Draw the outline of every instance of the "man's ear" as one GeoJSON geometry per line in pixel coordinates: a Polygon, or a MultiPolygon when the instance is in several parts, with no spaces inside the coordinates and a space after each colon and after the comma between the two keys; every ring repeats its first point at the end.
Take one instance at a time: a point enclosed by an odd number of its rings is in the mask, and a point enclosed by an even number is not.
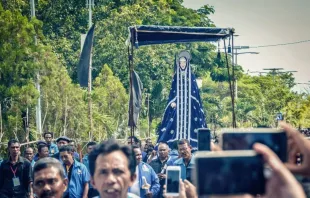
{"type": "Polygon", "coordinates": [[[67,190],[68,186],[68,179],[66,177],[63,181],[64,187],[64,191],[62,192],[65,192],[67,190]]]}
{"type": "Polygon", "coordinates": [[[127,186],[131,187],[137,178],[137,177],[136,173],[135,173],[131,175],[130,180],[131,178],[129,185],[127,186]]]}

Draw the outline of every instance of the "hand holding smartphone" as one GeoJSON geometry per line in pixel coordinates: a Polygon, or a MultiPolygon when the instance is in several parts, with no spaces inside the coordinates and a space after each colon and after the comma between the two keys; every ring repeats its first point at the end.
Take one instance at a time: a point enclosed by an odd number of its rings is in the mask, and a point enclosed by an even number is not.
{"type": "Polygon", "coordinates": [[[252,150],[254,143],[261,143],[267,146],[276,153],[283,163],[287,161],[287,136],[285,131],[276,129],[267,128],[265,129],[258,128],[256,129],[230,129],[224,130],[221,136],[221,142],[223,150],[252,150]]]}
{"type": "Polygon", "coordinates": [[[207,152],[197,152],[195,160],[195,181],[197,189],[198,197],[206,197],[210,195],[224,195],[247,194],[257,195],[258,194],[264,194],[265,190],[264,163],[262,157],[252,150],[248,150],[246,151],[229,151],[207,152]]]}
{"type": "Polygon", "coordinates": [[[210,129],[206,128],[200,128],[202,129],[198,129],[198,151],[211,151],[211,145],[210,147],[211,137],[211,133],[210,129]]]}

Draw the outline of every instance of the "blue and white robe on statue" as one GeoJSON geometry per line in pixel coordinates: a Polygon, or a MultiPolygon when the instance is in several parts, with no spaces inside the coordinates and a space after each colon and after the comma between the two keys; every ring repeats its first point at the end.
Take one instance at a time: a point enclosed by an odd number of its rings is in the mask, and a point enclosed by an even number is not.
{"type": "Polygon", "coordinates": [[[191,68],[189,63],[190,59],[189,53],[185,51],[181,52],[176,60],[175,73],[173,79],[169,97],[168,103],[165,109],[164,116],[160,127],[158,132],[159,136],[157,142],[164,141],[168,142],[170,148],[173,141],[181,139],[187,139],[190,143],[194,150],[197,150],[197,133],[199,128],[206,128],[207,126],[198,87],[195,76],[191,71],[191,68]],[[180,66],[182,60],[186,60],[186,68],[180,66]]]}

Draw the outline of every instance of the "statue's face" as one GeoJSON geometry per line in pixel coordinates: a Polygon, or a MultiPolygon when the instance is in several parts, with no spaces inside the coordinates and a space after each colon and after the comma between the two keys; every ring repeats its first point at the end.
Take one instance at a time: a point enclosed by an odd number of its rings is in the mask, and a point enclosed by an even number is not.
{"type": "Polygon", "coordinates": [[[179,60],[179,64],[182,70],[184,70],[186,67],[186,58],[185,57],[181,57],[179,60]]]}

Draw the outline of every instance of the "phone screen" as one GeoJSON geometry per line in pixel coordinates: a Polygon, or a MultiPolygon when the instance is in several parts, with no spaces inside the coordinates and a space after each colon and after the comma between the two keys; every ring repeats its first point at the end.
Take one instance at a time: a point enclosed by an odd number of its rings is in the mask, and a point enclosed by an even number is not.
{"type": "Polygon", "coordinates": [[[284,163],[285,162],[287,161],[287,137],[285,132],[284,131],[280,133],[260,133],[256,132],[234,133],[223,133],[223,150],[249,150],[253,149],[253,145],[256,143],[261,143],[266,145],[274,151],[284,163]]]}
{"type": "Polygon", "coordinates": [[[201,151],[208,151],[212,150],[210,148],[211,135],[210,133],[211,133],[209,129],[199,129],[198,132],[198,150],[201,151]]]}
{"type": "Polygon", "coordinates": [[[179,193],[179,185],[180,175],[179,177],[180,173],[179,170],[167,170],[167,193],[179,193]]]}
{"type": "Polygon", "coordinates": [[[202,158],[197,158],[196,165],[196,171],[197,185],[199,197],[203,197],[207,195],[231,195],[235,194],[246,193],[254,195],[259,194],[263,194],[265,190],[265,178],[263,172],[264,168],[262,156],[256,155],[254,156],[242,156],[224,157],[202,158]]]}

